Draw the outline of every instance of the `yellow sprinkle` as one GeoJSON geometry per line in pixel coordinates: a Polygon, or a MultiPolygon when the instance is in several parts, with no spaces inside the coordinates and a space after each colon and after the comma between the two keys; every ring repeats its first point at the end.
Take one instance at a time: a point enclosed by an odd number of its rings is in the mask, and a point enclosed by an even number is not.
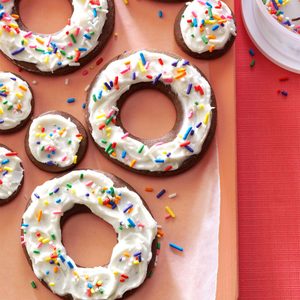
{"type": "Polygon", "coordinates": [[[98,287],[101,286],[102,286],[103,282],[100,280],[98,280],[96,284],[98,287]]]}
{"type": "Polygon", "coordinates": [[[46,135],[46,133],[41,133],[40,135],[41,137],[45,137],[46,135]]]}
{"type": "Polygon", "coordinates": [[[17,24],[11,23],[10,22],[9,27],[10,27],[15,29],[19,27],[17,24]]]}
{"type": "Polygon", "coordinates": [[[103,199],[100,197],[98,197],[98,203],[101,205],[103,205],[103,199]]]}
{"type": "Polygon", "coordinates": [[[47,65],[49,61],[49,56],[46,56],[44,60],[44,61],[47,65]]]}
{"type": "Polygon", "coordinates": [[[138,265],[139,263],[139,261],[138,260],[134,260],[133,263],[134,265],[138,265]]]}
{"type": "Polygon", "coordinates": [[[199,109],[201,109],[201,110],[205,108],[204,104],[199,104],[199,109]]]}
{"type": "Polygon", "coordinates": [[[123,0],[124,4],[127,5],[129,4],[129,0],[123,0]]]}
{"type": "Polygon", "coordinates": [[[3,169],[9,172],[12,172],[14,170],[10,167],[4,167],[3,169]]]}
{"type": "Polygon", "coordinates": [[[49,242],[51,240],[48,238],[46,238],[42,240],[42,243],[45,244],[49,242]]]}
{"type": "Polygon", "coordinates": [[[165,209],[169,215],[173,218],[175,218],[175,214],[172,209],[168,206],[166,206],[165,209]]]}
{"type": "Polygon", "coordinates": [[[98,116],[97,115],[96,119],[100,119],[105,117],[107,115],[103,114],[102,114],[98,116]]]}
{"type": "Polygon", "coordinates": [[[146,70],[144,66],[141,61],[140,59],[138,62],[138,66],[141,72],[144,73],[146,72],[146,70]]]}
{"type": "Polygon", "coordinates": [[[126,61],[124,64],[126,65],[130,65],[131,62],[130,61],[126,61]]]}
{"type": "Polygon", "coordinates": [[[40,133],[36,133],[35,135],[36,137],[40,137],[41,134],[40,133]]]}
{"type": "Polygon", "coordinates": [[[24,91],[27,91],[27,88],[25,86],[21,85],[19,85],[19,88],[24,91]]]}
{"type": "Polygon", "coordinates": [[[23,96],[23,94],[21,93],[16,93],[16,95],[20,100],[23,96]]]}
{"type": "Polygon", "coordinates": [[[135,165],[136,161],[134,158],[130,163],[130,167],[133,167],[135,165]]]}
{"type": "Polygon", "coordinates": [[[42,210],[39,210],[37,218],[37,221],[40,222],[42,217],[42,210]]]}
{"type": "Polygon", "coordinates": [[[3,110],[0,106],[0,114],[3,114],[3,110]]]}
{"type": "Polygon", "coordinates": [[[38,37],[37,36],[36,41],[43,45],[44,44],[44,40],[42,38],[38,37]]]}
{"type": "Polygon", "coordinates": [[[73,275],[77,277],[79,277],[78,272],[77,271],[73,271],[73,275]]]}
{"type": "Polygon", "coordinates": [[[184,78],[182,77],[186,76],[186,72],[184,72],[186,71],[182,72],[175,76],[174,78],[177,79],[184,78]]]}
{"type": "Polygon", "coordinates": [[[85,274],[87,275],[84,276],[87,281],[89,279],[89,275],[85,274]]]}
{"type": "Polygon", "coordinates": [[[73,164],[77,164],[77,160],[78,156],[76,155],[74,155],[73,158],[73,164]]]}
{"type": "Polygon", "coordinates": [[[47,205],[45,206],[49,205],[49,201],[45,200],[44,203],[44,205],[47,205]]]}
{"type": "Polygon", "coordinates": [[[118,271],[114,271],[113,273],[115,276],[119,275],[119,272],[118,271]]]}
{"type": "Polygon", "coordinates": [[[95,290],[93,288],[90,290],[93,295],[95,292],[95,290]]]}
{"type": "Polygon", "coordinates": [[[44,236],[43,238],[42,236],[38,238],[38,241],[41,242],[44,240],[44,236]]]}
{"type": "Polygon", "coordinates": [[[210,113],[211,112],[207,112],[204,118],[203,122],[206,126],[209,120],[210,114],[210,113]]]}
{"type": "Polygon", "coordinates": [[[55,286],[55,283],[54,282],[50,282],[49,285],[50,286],[55,286]]]}

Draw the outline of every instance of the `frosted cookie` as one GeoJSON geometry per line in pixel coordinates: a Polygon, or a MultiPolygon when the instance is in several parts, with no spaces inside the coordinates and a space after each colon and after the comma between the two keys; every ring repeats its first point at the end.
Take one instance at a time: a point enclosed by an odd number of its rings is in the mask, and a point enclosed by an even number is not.
{"type": "Polygon", "coordinates": [[[82,124],[74,117],[64,112],[52,111],[41,115],[33,120],[27,132],[25,144],[25,148],[28,156],[33,163],[42,170],[50,172],[61,172],[75,167],[83,158],[87,147],[87,134],[82,124]]]}
{"type": "Polygon", "coordinates": [[[24,178],[24,171],[21,160],[18,156],[18,154],[7,147],[7,146],[0,144],[0,205],[4,204],[14,199],[17,195],[21,189],[23,184],[24,178]]]}
{"type": "Polygon", "coordinates": [[[14,132],[22,128],[29,120],[32,114],[34,105],[33,94],[30,87],[27,82],[15,75],[11,73],[7,72],[0,72],[0,133],[9,133],[14,132]]]}
{"type": "Polygon", "coordinates": [[[102,69],[91,85],[87,99],[87,122],[92,136],[99,150],[109,159],[125,168],[142,174],[167,176],[177,174],[190,168],[200,159],[207,149],[214,134],[216,123],[216,105],[213,91],[208,81],[197,68],[184,59],[164,53],[146,50],[142,50],[133,53],[129,53],[119,56],[102,69]],[[147,89],[148,88],[156,89],[167,95],[173,101],[177,114],[175,126],[171,131],[161,138],[154,140],[140,139],[125,131],[120,118],[120,111],[128,96],[137,90],[147,89]]]}
{"type": "Polygon", "coordinates": [[[25,27],[19,14],[19,6],[20,0],[8,0],[0,2],[0,49],[3,54],[18,66],[32,72],[47,74],[65,74],[74,71],[90,61],[102,50],[112,34],[114,26],[114,19],[115,13],[113,0],[74,0],[70,1],[73,9],[72,15],[65,27],[61,30],[52,34],[39,34],[31,31],[25,27]]]}
{"type": "Polygon", "coordinates": [[[120,298],[142,285],[149,273],[153,268],[156,255],[157,233],[157,224],[141,198],[127,183],[114,176],[90,170],[80,170],[71,172],[64,176],[47,181],[33,191],[31,198],[22,220],[22,244],[29,262],[36,276],[54,293],[67,299],[102,299],[111,300],[120,298]],[[85,211],[88,210],[111,225],[114,229],[117,235],[118,242],[112,250],[112,256],[107,266],[96,266],[92,268],[84,268],[80,266],[70,257],[61,240],[61,228],[67,218],[77,212],[85,211]]]}
{"type": "Polygon", "coordinates": [[[184,51],[191,56],[201,59],[213,59],[221,56],[229,50],[233,44],[236,36],[236,26],[233,14],[231,10],[224,2],[216,0],[200,1],[202,0],[195,0],[186,4],[179,13],[176,19],[174,29],[176,42],[182,49],[184,51]]]}

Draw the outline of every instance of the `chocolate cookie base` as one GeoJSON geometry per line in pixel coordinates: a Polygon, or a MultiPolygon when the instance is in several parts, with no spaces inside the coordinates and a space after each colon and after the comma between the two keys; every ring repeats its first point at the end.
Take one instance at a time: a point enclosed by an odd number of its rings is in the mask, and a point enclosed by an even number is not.
{"type": "MultiPolygon", "coordinates": [[[[213,89],[210,84],[211,90],[211,106],[215,108],[211,111],[211,123],[209,131],[204,142],[200,153],[192,155],[184,161],[178,169],[167,171],[159,171],[139,170],[126,165],[118,160],[113,158],[107,153],[106,154],[105,149],[98,145],[92,136],[92,138],[96,146],[103,155],[110,160],[122,167],[132,172],[144,175],[157,176],[170,176],[179,174],[186,171],[195,165],[205,154],[214,136],[217,122],[217,114],[216,101],[213,89]]],[[[129,136],[140,141],[144,144],[150,146],[158,142],[167,142],[173,139],[178,133],[178,128],[180,127],[182,120],[182,108],[177,98],[169,85],[165,85],[160,82],[155,86],[151,83],[145,83],[133,84],[128,91],[121,96],[118,100],[117,106],[120,109],[128,97],[131,94],[138,90],[151,88],[160,91],[170,98],[175,107],[177,116],[175,124],[172,130],[164,136],[158,139],[151,139],[153,140],[137,138],[129,133],[129,136]]],[[[114,58],[103,67],[93,81],[87,94],[87,101],[86,120],[91,136],[92,134],[92,126],[89,120],[89,113],[88,109],[92,88],[102,70],[105,70],[109,64],[116,60],[124,58],[136,52],[135,50],[131,52],[127,52],[114,58]]],[[[116,120],[118,125],[123,128],[119,113],[116,120]]],[[[181,59],[181,58],[172,54],[165,52],[160,53],[168,55],[177,59],[181,59]]],[[[194,65],[192,66],[209,82],[200,70],[194,65]]],[[[145,49],[148,51],[152,51],[145,49]]]]}
{"type": "MultiPolygon", "coordinates": [[[[190,49],[186,44],[183,38],[181,31],[180,24],[182,17],[183,14],[186,8],[186,4],[180,11],[177,16],[175,20],[174,29],[174,34],[176,42],[181,49],[187,54],[192,57],[199,59],[208,60],[210,60],[218,58],[222,56],[229,51],[232,46],[234,43],[236,36],[235,36],[231,34],[229,39],[226,43],[222,49],[218,49],[214,50],[211,52],[207,51],[202,53],[195,52],[190,49]]],[[[232,11],[231,11],[235,24],[236,24],[234,15],[232,11]]]]}
{"type": "MultiPolygon", "coordinates": [[[[4,205],[8,203],[14,199],[15,199],[17,195],[18,195],[21,190],[23,186],[25,174],[23,164],[22,166],[22,161],[20,164],[23,170],[23,177],[18,187],[15,191],[15,192],[11,194],[8,198],[2,199],[0,199],[0,206],[4,205]]],[[[1,144],[0,143],[0,147],[2,147],[8,150],[8,151],[13,152],[10,148],[5,145],[1,144]]]]}
{"type": "Polygon", "coordinates": [[[27,83],[30,91],[32,95],[31,104],[31,111],[27,118],[21,121],[20,124],[13,128],[7,129],[0,129],[0,135],[5,134],[15,133],[16,132],[20,130],[24,127],[25,127],[27,123],[28,123],[32,116],[34,111],[34,108],[35,104],[33,91],[31,87],[27,81],[23,79],[20,75],[16,75],[15,73],[11,72],[9,72],[15,75],[17,77],[21,79],[27,83]]]}
{"type": "MultiPolygon", "coordinates": [[[[23,61],[15,60],[7,56],[4,52],[0,50],[6,58],[19,67],[29,72],[37,73],[41,75],[47,75],[45,76],[56,75],[65,75],[71,73],[84,66],[92,60],[99,54],[100,54],[108,42],[113,33],[115,22],[115,9],[114,0],[108,0],[108,9],[107,18],[103,27],[102,32],[98,39],[98,43],[94,49],[89,53],[83,57],[78,60],[79,66],[71,66],[61,67],[57,69],[52,72],[44,72],[38,69],[34,63],[27,62],[23,61]]],[[[13,9],[13,13],[19,15],[19,4],[21,0],[15,0],[15,5],[13,9]]],[[[18,21],[19,27],[23,30],[30,31],[23,23],[21,17],[18,21]]],[[[71,6],[73,1],[69,0],[71,4],[71,6]]]]}
{"type": "Polygon", "coordinates": [[[71,165],[65,167],[61,167],[57,165],[49,165],[46,163],[41,162],[36,159],[32,154],[29,145],[29,135],[30,127],[33,121],[31,123],[27,130],[27,132],[25,138],[25,148],[27,155],[34,165],[35,165],[40,169],[44,171],[49,172],[57,173],[66,171],[71,169],[75,167],[80,163],[84,156],[86,152],[88,144],[88,136],[86,131],[84,127],[81,123],[81,122],[71,115],[67,113],[60,111],[50,111],[40,115],[41,116],[49,114],[56,114],[64,117],[68,119],[68,118],[76,125],[79,132],[82,136],[83,138],[79,144],[79,148],[76,154],[77,156],[77,162],[76,164],[72,163],[71,165]]]}
{"type": "MultiPolygon", "coordinates": [[[[140,286],[126,292],[123,295],[120,299],[125,299],[130,296],[139,288],[145,283],[146,279],[150,278],[151,275],[155,267],[155,263],[156,257],[158,239],[157,236],[153,239],[151,250],[152,254],[152,258],[148,264],[147,272],[147,276],[143,283],[140,286]]],[[[61,232],[65,223],[73,216],[77,214],[84,213],[92,213],[89,208],[83,205],[74,205],[73,208],[64,213],[62,217],[60,222],[61,226],[61,232]]],[[[153,216],[148,205],[138,192],[130,185],[118,177],[109,173],[99,171],[99,173],[103,174],[110,178],[114,183],[114,187],[122,187],[126,186],[130,190],[134,192],[139,195],[143,202],[143,204],[147,209],[153,218],[153,216]]],[[[27,260],[33,271],[32,263],[30,258],[26,250],[25,245],[22,245],[23,250],[27,260]]],[[[66,294],[68,295],[62,296],[56,295],[65,300],[73,300],[73,298],[70,294],[66,294]]],[[[43,285],[47,288],[53,293],[46,282],[43,279],[39,279],[43,285]]],[[[26,206],[25,211],[30,204],[30,199],[26,206]]],[[[21,229],[21,235],[24,235],[23,229],[21,229]]],[[[81,266],[78,265],[78,267],[83,267],[81,266]]],[[[21,225],[23,223],[23,219],[22,221],[21,225]]],[[[62,242],[63,244],[63,239],[62,242]]]]}

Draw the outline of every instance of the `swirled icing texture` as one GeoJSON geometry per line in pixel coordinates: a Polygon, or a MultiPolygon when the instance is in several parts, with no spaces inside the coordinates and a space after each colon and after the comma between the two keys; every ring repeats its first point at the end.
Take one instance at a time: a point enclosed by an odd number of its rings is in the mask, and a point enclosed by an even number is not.
{"type": "Polygon", "coordinates": [[[204,142],[211,126],[211,114],[212,110],[211,101],[212,91],[208,82],[195,67],[191,66],[188,61],[177,59],[166,54],[152,52],[144,50],[130,55],[112,62],[100,73],[92,86],[88,105],[89,119],[92,129],[92,135],[97,144],[104,149],[113,158],[131,167],[139,170],[160,171],[168,171],[178,169],[184,161],[192,155],[200,153],[204,142]],[[125,132],[120,126],[116,125],[114,121],[118,113],[117,104],[118,100],[132,85],[143,82],[155,84],[159,81],[165,85],[169,85],[181,104],[183,113],[181,123],[178,134],[173,140],[165,143],[158,143],[152,146],[145,145],[125,132]]]}
{"type": "Polygon", "coordinates": [[[58,114],[53,114],[49,113],[41,116],[33,120],[29,130],[28,143],[31,153],[37,161],[50,165],[56,165],[60,167],[67,167],[77,162],[77,154],[82,137],[76,125],[68,118],[68,119],[58,114]]]}
{"type": "Polygon", "coordinates": [[[116,188],[112,180],[103,174],[90,170],[74,171],[62,177],[48,181],[35,189],[31,197],[31,203],[24,214],[22,227],[24,231],[23,241],[32,264],[34,272],[38,278],[44,281],[53,292],[61,296],[71,294],[74,299],[105,299],[112,300],[120,297],[127,291],[135,288],[142,284],[146,277],[148,264],[152,257],[151,247],[157,231],[157,225],[138,195],[124,186],[116,188]],[[93,213],[112,225],[118,236],[118,242],[112,251],[111,259],[107,267],[81,268],[68,255],[61,241],[60,219],[65,212],[72,208],[74,204],[82,204],[88,207],[93,213]]]}
{"type": "Polygon", "coordinates": [[[195,0],[191,2],[188,2],[185,10],[182,15],[180,23],[180,27],[183,39],[187,47],[192,51],[197,53],[201,53],[218,49],[222,49],[231,37],[236,35],[236,26],[230,9],[224,2],[215,0],[203,1],[195,0]]]}
{"type": "Polygon", "coordinates": [[[21,159],[15,155],[12,156],[6,155],[11,153],[11,151],[5,148],[0,146],[0,199],[6,199],[10,197],[13,193],[17,191],[22,181],[24,172],[21,163],[21,159]]]}
{"type": "Polygon", "coordinates": [[[32,100],[32,94],[27,83],[13,74],[8,72],[0,72],[0,130],[5,130],[12,129],[19,125],[23,120],[27,119],[31,112],[32,108],[31,102],[32,100]]]}
{"type": "Polygon", "coordinates": [[[29,32],[19,28],[18,24],[15,17],[12,13],[15,0],[8,0],[0,4],[0,50],[11,59],[35,64],[38,69],[43,72],[52,72],[59,68],[79,65],[78,60],[92,51],[96,46],[107,18],[108,8],[107,0],[72,0],[73,13],[67,25],[61,30],[53,34],[40,34],[29,32]]]}

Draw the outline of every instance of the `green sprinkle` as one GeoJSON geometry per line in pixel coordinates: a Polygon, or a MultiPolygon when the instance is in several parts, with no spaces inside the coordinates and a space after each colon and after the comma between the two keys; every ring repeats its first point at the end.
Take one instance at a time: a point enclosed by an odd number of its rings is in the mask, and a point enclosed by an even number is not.
{"type": "Polygon", "coordinates": [[[34,250],[33,253],[38,254],[40,254],[40,251],[38,250],[34,250]]]}
{"type": "Polygon", "coordinates": [[[110,188],[111,194],[113,196],[115,196],[115,191],[113,187],[110,188]]]}
{"type": "Polygon", "coordinates": [[[205,35],[202,35],[201,37],[202,41],[206,44],[208,44],[208,40],[205,35]]]}
{"type": "Polygon", "coordinates": [[[33,280],[31,283],[32,288],[35,289],[37,288],[36,284],[33,280]]]}
{"type": "Polygon", "coordinates": [[[63,50],[60,50],[60,52],[64,57],[66,54],[67,53],[63,50]]]}
{"type": "Polygon", "coordinates": [[[93,101],[96,102],[97,100],[97,98],[95,94],[93,94],[93,101]]]}
{"type": "Polygon", "coordinates": [[[105,123],[106,125],[110,125],[109,124],[113,118],[115,116],[112,116],[106,120],[105,123]]]}
{"type": "Polygon", "coordinates": [[[84,174],[82,172],[80,175],[80,179],[83,179],[84,178],[84,174]]]}
{"type": "Polygon", "coordinates": [[[252,59],[251,64],[250,62],[250,66],[252,69],[255,65],[255,59],[252,59]]]}
{"type": "Polygon", "coordinates": [[[157,242],[157,249],[161,249],[161,245],[160,242],[157,242]]]}
{"type": "Polygon", "coordinates": [[[51,236],[52,240],[56,240],[56,238],[55,234],[51,234],[51,236]]]}
{"type": "Polygon", "coordinates": [[[68,140],[68,144],[69,146],[72,142],[72,140],[68,140]]]}
{"type": "Polygon", "coordinates": [[[75,36],[72,34],[70,35],[73,42],[73,43],[77,43],[75,36]]]}
{"type": "Polygon", "coordinates": [[[112,144],[111,142],[106,148],[105,151],[107,153],[111,150],[112,144]]]}
{"type": "Polygon", "coordinates": [[[107,144],[107,140],[103,139],[101,139],[101,143],[106,144],[107,144]]]}
{"type": "Polygon", "coordinates": [[[72,188],[72,184],[69,183],[65,185],[69,188],[72,188]]]}
{"type": "Polygon", "coordinates": [[[41,149],[41,151],[44,151],[45,146],[42,146],[41,149]]]}
{"type": "Polygon", "coordinates": [[[138,153],[142,153],[143,150],[145,145],[143,145],[139,148],[138,153]]]}

